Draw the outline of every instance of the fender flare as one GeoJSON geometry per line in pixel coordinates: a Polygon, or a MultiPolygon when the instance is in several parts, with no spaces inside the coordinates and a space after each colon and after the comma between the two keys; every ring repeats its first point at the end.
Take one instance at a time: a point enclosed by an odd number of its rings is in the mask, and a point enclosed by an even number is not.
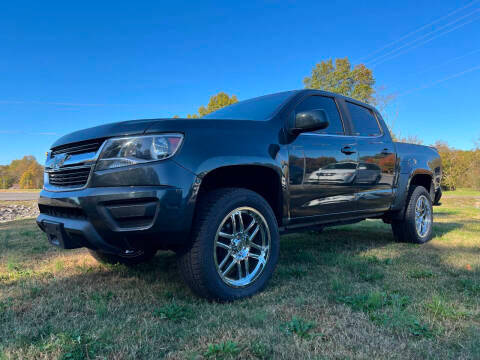
{"type": "MultiPolygon", "coordinates": [[[[412,181],[416,175],[426,175],[430,177],[431,188],[433,181],[433,172],[429,170],[425,169],[418,168],[413,170],[409,173],[400,173],[398,178],[397,185],[395,191],[395,195],[394,200],[391,206],[390,211],[395,219],[400,219],[404,217],[404,212],[408,195],[411,185],[412,181]]],[[[432,191],[429,188],[428,191],[432,191]]]]}

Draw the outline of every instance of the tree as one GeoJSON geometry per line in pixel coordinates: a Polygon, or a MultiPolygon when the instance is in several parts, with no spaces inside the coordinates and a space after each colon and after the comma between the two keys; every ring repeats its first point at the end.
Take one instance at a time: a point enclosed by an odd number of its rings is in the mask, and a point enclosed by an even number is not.
{"type": "Polygon", "coordinates": [[[8,188],[19,182],[22,188],[41,188],[43,185],[43,168],[36,160],[34,156],[24,156],[22,159],[14,160],[9,165],[0,167],[0,188],[8,188]]]}
{"type": "Polygon", "coordinates": [[[36,163],[38,164],[35,158],[36,157],[30,156],[32,155],[28,155],[21,158],[23,159],[13,160],[8,167],[8,170],[9,174],[13,179],[13,183],[18,183],[23,173],[28,170],[28,169],[31,165],[32,164],[36,163]]]}
{"type": "Polygon", "coordinates": [[[0,188],[2,189],[6,189],[10,187],[13,183],[13,178],[10,176],[8,166],[0,166],[0,188]]]}
{"type": "Polygon", "coordinates": [[[235,103],[239,101],[235,95],[230,96],[224,92],[220,92],[212,97],[211,95],[209,102],[207,106],[200,106],[198,110],[198,114],[188,114],[186,118],[197,118],[202,117],[210,113],[235,103]]]}
{"type": "Polygon", "coordinates": [[[21,175],[19,184],[21,189],[29,189],[34,188],[34,177],[33,173],[29,170],[27,170],[21,175]]]}
{"type": "Polygon", "coordinates": [[[372,71],[362,64],[357,65],[352,69],[349,59],[347,57],[343,59],[336,59],[334,65],[332,59],[318,63],[313,67],[311,77],[305,77],[303,82],[306,88],[317,89],[337,93],[346,96],[368,103],[375,103],[374,93],[375,94],[374,86],[375,82],[372,71]]]}
{"type": "Polygon", "coordinates": [[[34,163],[31,163],[27,171],[31,173],[33,178],[32,177],[33,187],[37,189],[42,188],[43,184],[43,174],[44,170],[42,166],[35,161],[34,163]]]}
{"type": "Polygon", "coordinates": [[[442,159],[443,176],[442,177],[442,186],[448,190],[454,190],[458,187],[480,188],[480,183],[479,179],[480,171],[480,151],[476,150],[470,151],[458,150],[449,146],[448,143],[441,141],[436,141],[435,146],[442,159]]]}
{"type": "Polygon", "coordinates": [[[306,88],[318,89],[336,93],[356,99],[369,104],[375,105],[382,115],[393,137],[397,138],[403,142],[422,143],[416,136],[412,136],[405,138],[394,132],[394,119],[399,115],[393,108],[394,112],[392,115],[390,105],[394,100],[396,95],[391,93],[387,93],[385,87],[380,86],[374,89],[375,81],[372,70],[367,68],[364,64],[358,64],[352,68],[351,64],[348,58],[343,58],[335,59],[335,65],[331,59],[317,63],[313,69],[310,77],[306,77],[303,81],[306,88]]]}

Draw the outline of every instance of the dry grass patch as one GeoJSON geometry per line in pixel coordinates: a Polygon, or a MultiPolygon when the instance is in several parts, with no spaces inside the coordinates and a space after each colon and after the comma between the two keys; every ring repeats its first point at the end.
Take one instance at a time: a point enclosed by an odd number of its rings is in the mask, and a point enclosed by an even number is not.
{"type": "Polygon", "coordinates": [[[211,303],[195,297],[180,280],[173,252],[160,252],[152,262],[133,269],[122,266],[104,266],[95,261],[85,250],[63,251],[50,247],[32,219],[0,224],[0,358],[14,359],[156,359],[160,358],[179,359],[349,359],[353,358],[412,359],[456,358],[461,359],[480,359],[480,210],[475,206],[477,199],[468,194],[442,199],[443,205],[436,208],[435,238],[425,246],[394,243],[389,226],[379,221],[368,221],[355,225],[327,229],[320,236],[314,232],[282,236],[279,266],[271,282],[264,292],[250,299],[226,304],[211,303]]]}

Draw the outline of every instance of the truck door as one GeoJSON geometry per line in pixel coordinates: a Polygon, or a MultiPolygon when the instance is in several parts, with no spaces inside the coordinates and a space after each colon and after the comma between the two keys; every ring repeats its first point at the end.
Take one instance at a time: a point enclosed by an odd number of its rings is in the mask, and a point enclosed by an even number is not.
{"type": "Polygon", "coordinates": [[[394,146],[390,136],[384,133],[374,112],[370,109],[355,103],[346,101],[346,106],[349,112],[353,127],[353,131],[356,137],[357,147],[359,158],[359,164],[357,177],[355,181],[355,188],[359,211],[383,211],[389,208],[393,198],[393,186],[396,156],[394,146]]]}
{"type": "Polygon", "coordinates": [[[292,220],[298,219],[304,222],[306,217],[318,217],[328,215],[338,218],[337,214],[351,212],[356,210],[354,182],[357,174],[358,156],[354,137],[346,136],[342,120],[335,99],[331,97],[316,95],[311,95],[296,106],[295,113],[308,110],[323,109],[327,115],[330,123],[326,129],[316,132],[302,133],[289,145],[289,178],[290,216],[292,220]]]}

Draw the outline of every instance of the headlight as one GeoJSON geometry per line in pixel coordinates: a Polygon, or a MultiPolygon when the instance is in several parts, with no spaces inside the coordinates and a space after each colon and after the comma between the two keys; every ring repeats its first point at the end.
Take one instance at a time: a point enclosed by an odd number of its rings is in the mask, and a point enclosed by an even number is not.
{"type": "Polygon", "coordinates": [[[163,135],[156,135],[108,139],[104,145],[96,165],[96,170],[102,170],[115,168],[166,159],[174,155],[179,148],[183,140],[183,134],[165,134],[163,135]]]}

